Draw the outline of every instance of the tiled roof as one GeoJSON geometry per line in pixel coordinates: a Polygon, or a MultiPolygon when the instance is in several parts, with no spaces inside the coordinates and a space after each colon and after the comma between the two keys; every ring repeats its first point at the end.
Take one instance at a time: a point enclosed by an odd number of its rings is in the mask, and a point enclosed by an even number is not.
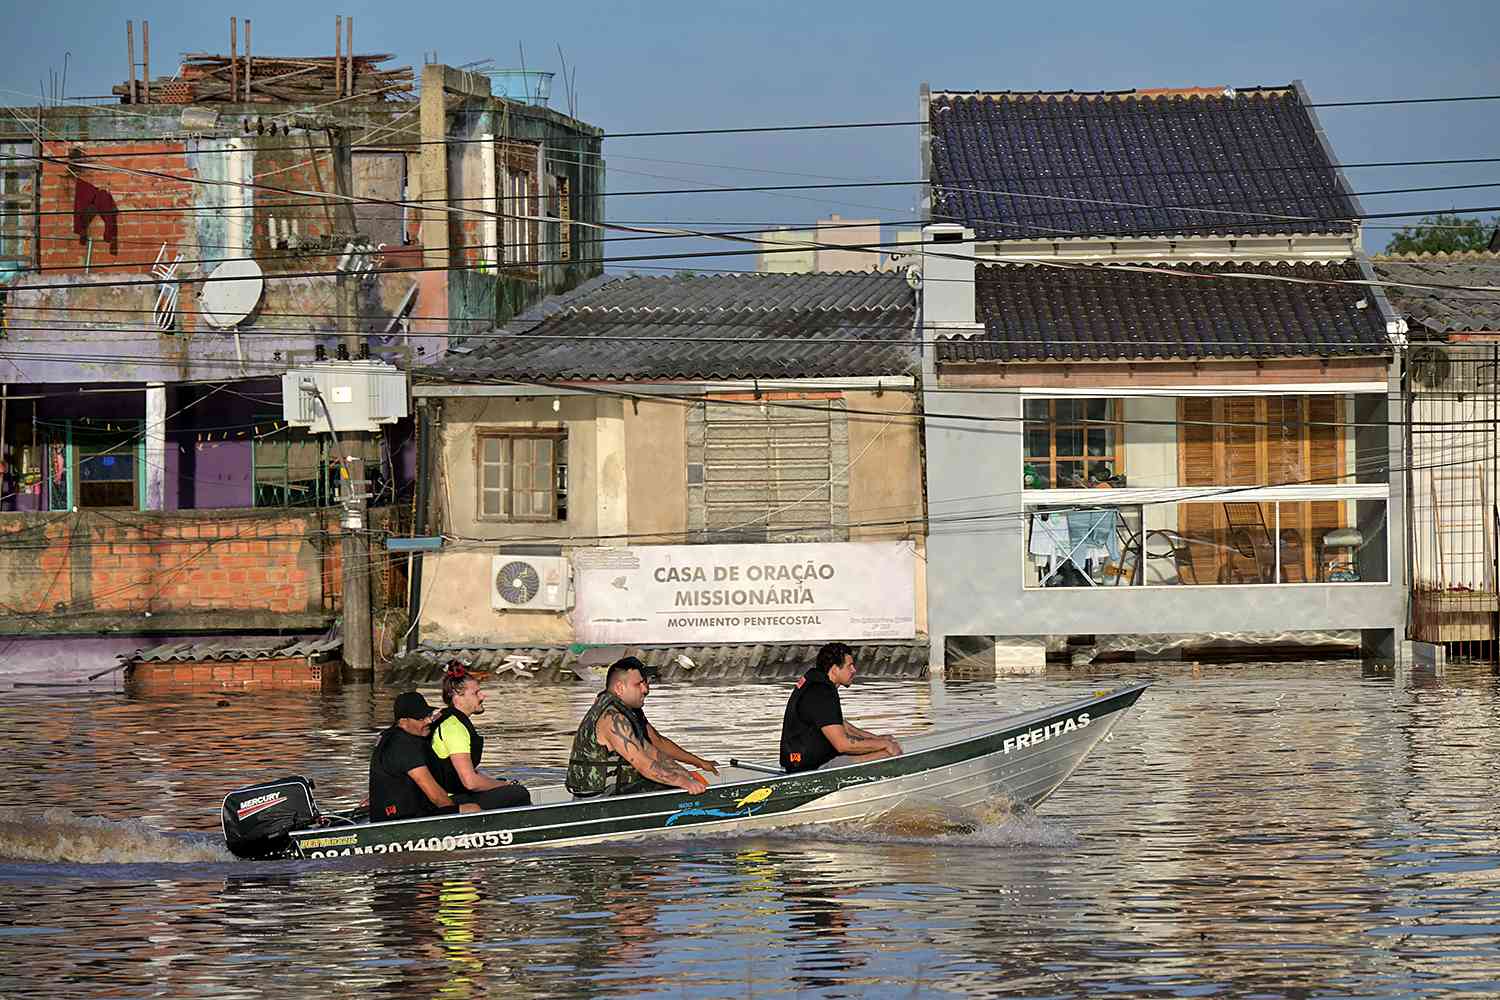
{"type": "Polygon", "coordinates": [[[1349,233],[1356,208],[1339,181],[1309,111],[1291,86],[1243,90],[1131,91],[1115,93],[934,93],[929,105],[933,221],[962,222],[984,240],[1102,236],[1349,233]]]}
{"type": "Polygon", "coordinates": [[[863,273],[607,276],[543,303],[501,329],[475,338],[470,351],[451,350],[439,363],[417,374],[426,381],[739,379],[903,375],[918,369],[916,354],[909,342],[913,335],[914,293],[902,274],[863,273]]]}
{"type": "MultiPolygon", "coordinates": [[[[386,687],[440,682],[445,664],[456,657],[475,670],[506,680],[527,680],[539,683],[574,683],[586,677],[592,683],[593,673],[579,664],[580,654],[571,646],[459,646],[421,647],[393,662],[383,673],[382,682],[386,687]],[[530,677],[520,677],[506,668],[506,658],[519,655],[530,658],[530,677]]],[[[689,682],[791,679],[806,671],[816,660],[819,644],[785,643],[781,644],[727,644],[679,646],[631,646],[629,652],[658,669],[663,680],[670,682],[689,682]],[[683,654],[695,665],[687,667],[677,659],[683,654]]],[[[855,643],[862,677],[916,678],[925,677],[930,652],[927,639],[903,641],[855,643]]]]}
{"type": "Polygon", "coordinates": [[[1379,355],[1390,352],[1384,318],[1367,290],[1357,286],[1209,277],[1209,272],[1235,271],[1265,277],[1288,277],[1315,281],[1364,279],[1356,262],[1334,264],[1190,265],[1130,269],[1095,267],[985,266],[976,267],[976,311],[986,329],[981,334],[938,337],[937,360],[944,365],[964,362],[1379,355]],[[1153,271],[1197,275],[1200,281],[1153,271]]]}
{"type": "MultiPolygon", "coordinates": [[[[1395,310],[1406,318],[1414,334],[1424,330],[1431,334],[1458,332],[1500,332],[1500,293],[1454,288],[1439,289],[1403,287],[1399,284],[1386,287],[1385,292],[1395,310]]],[[[1500,253],[1488,252],[1413,255],[1395,259],[1376,256],[1371,260],[1377,276],[1389,282],[1454,286],[1500,286],[1500,253]]]]}

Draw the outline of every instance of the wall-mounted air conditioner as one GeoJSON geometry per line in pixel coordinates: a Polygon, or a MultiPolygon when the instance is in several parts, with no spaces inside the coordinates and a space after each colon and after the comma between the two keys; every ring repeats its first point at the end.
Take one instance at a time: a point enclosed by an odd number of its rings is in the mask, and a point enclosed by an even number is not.
{"type": "Polygon", "coordinates": [[[526,610],[561,611],[573,606],[573,592],[570,560],[564,556],[502,555],[492,557],[491,584],[492,608],[498,610],[526,610]]]}

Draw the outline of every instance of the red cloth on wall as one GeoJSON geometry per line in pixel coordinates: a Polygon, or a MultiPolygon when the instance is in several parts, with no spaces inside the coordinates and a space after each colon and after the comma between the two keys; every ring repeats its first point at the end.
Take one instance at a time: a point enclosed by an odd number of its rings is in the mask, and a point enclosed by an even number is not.
{"type": "Polygon", "coordinates": [[[98,216],[104,220],[104,238],[109,242],[111,253],[118,254],[118,210],[112,195],[108,192],[80,179],[76,180],[74,214],[74,229],[81,241],[86,241],[88,228],[94,217],[98,216]]]}

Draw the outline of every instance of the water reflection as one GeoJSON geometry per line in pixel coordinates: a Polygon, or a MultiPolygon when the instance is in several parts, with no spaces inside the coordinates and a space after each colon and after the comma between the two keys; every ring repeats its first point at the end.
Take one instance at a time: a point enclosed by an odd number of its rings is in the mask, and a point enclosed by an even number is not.
{"type": "MultiPolygon", "coordinates": [[[[1492,778],[1500,769],[1500,696],[1492,672],[1451,667],[1443,674],[1369,672],[1348,664],[1158,669],[1157,683],[1108,744],[1033,817],[979,816],[970,835],[913,816],[883,826],[787,832],[750,838],[627,843],[583,850],[425,858],[362,857],[329,867],[227,861],[214,842],[217,803],[225,788],[305,768],[328,805],[361,794],[370,744],[390,713],[389,694],[354,687],[325,695],[165,701],[18,695],[0,709],[14,723],[0,739],[0,856],[0,932],[0,996],[55,990],[61,982],[107,996],[357,993],[368,996],[595,995],[742,996],[1115,995],[1415,996],[1451,988],[1500,995],[1500,827],[1492,778]],[[66,733],[68,755],[35,733],[66,733]]],[[[899,735],[1069,699],[1116,682],[1095,674],[1009,681],[855,685],[846,702],[851,717],[899,735]]],[[[715,757],[771,758],[785,692],[780,686],[659,687],[653,689],[650,713],[669,733],[715,757]]],[[[507,772],[537,784],[556,780],[590,690],[516,687],[483,719],[507,772]]]]}

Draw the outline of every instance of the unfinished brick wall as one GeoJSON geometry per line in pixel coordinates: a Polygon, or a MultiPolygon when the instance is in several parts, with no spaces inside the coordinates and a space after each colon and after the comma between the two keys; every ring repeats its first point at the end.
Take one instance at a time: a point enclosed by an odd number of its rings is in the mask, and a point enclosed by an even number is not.
{"type": "Polygon", "coordinates": [[[194,185],[190,182],[116,171],[116,167],[185,177],[191,175],[182,142],[63,142],[44,142],[43,155],[66,161],[72,148],[84,153],[77,165],[79,178],[111,194],[118,212],[117,250],[104,238],[105,222],[97,216],[90,221],[84,239],[74,232],[74,210],[77,181],[64,164],[53,160],[43,160],[40,209],[41,262],[44,269],[82,270],[87,260],[94,273],[127,275],[149,269],[164,242],[172,247],[193,241],[194,185]],[[122,152],[131,156],[104,156],[91,162],[111,169],[88,169],[92,157],[122,152]],[[88,246],[88,236],[93,238],[92,255],[88,246]]]}
{"type": "MultiPolygon", "coordinates": [[[[310,619],[337,615],[342,605],[342,559],[338,510],[180,511],[165,515],[116,510],[69,513],[10,513],[0,516],[0,619],[9,620],[11,632],[29,621],[39,633],[74,616],[186,616],[183,626],[212,630],[230,627],[219,617],[233,612],[238,627],[279,627],[278,615],[310,619]]],[[[374,609],[405,605],[405,556],[393,558],[378,535],[372,537],[369,568],[374,609]]],[[[369,526],[377,532],[397,522],[390,507],[369,511],[369,526]]]]}
{"type": "Polygon", "coordinates": [[[336,519],[332,513],[270,511],[241,516],[193,517],[184,512],[165,518],[122,511],[58,514],[19,514],[0,517],[0,603],[8,614],[213,612],[220,611],[325,613],[337,604],[337,588],[330,588],[326,567],[337,550],[336,519]]]}

